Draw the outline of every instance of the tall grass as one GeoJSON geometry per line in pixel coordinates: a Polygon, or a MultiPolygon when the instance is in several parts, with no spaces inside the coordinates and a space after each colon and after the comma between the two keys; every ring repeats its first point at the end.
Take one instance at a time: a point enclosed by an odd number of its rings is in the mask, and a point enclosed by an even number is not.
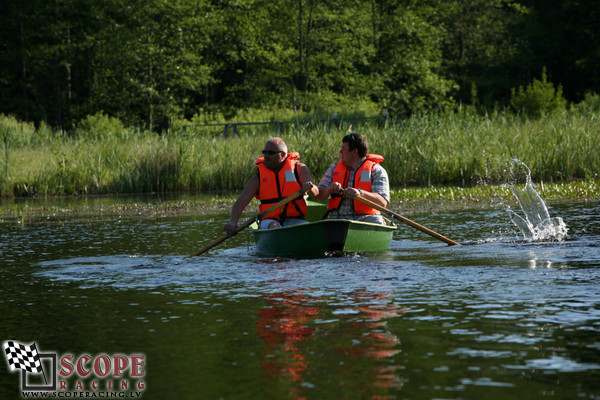
{"type": "Polygon", "coordinates": [[[505,180],[506,165],[513,159],[518,159],[530,167],[534,181],[567,182],[575,179],[596,180],[600,165],[600,153],[595,150],[600,144],[599,123],[597,115],[586,115],[570,112],[559,112],[536,120],[522,119],[512,114],[498,113],[486,116],[453,114],[434,118],[413,118],[384,132],[368,132],[372,150],[383,149],[386,160],[385,165],[388,170],[393,186],[399,186],[448,184],[466,186],[484,183],[495,183],[505,180]]]}
{"type": "MultiPolygon", "coordinates": [[[[239,190],[255,171],[254,163],[266,141],[273,136],[281,136],[287,141],[289,150],[300,152],[302,161],[308,165],[316,182],[332,163],[338,161],[341,140],[348,126],[335,127],[327,123],[307,126],[300,124],[287,126],[283,133],[270,126],[243,127],[236,136],[182,135],[179,130],[161,136],[124,128],[112,121],[120,133],[112,135],[104,129],[88,135],[84,123],[74,135],[68,136],[44,126],[38,128],[0,114],[0,192],[3,197],[152,192],[239,190]]],[[[382,154],[385,158],[383,165],[389,173],[391,187],[398,188],[449,186],[471,187],[485,183],[500,183],[506,180],[507,166],[512,159],[518,159],[530,167],[534,182],[570,182],[576,180],[597,181],[600,168],[600,121],[597,113],[572,110],[545,115],[536,119],[526,119],[510,113],[499,112],[487,115],[470,113],[418,116],[386,126],[366,123],[354,128],[368,137],[370,152],[382,154]]],[[[90,118],[86,123],[93,127],[102,123],[90,118]]]]}

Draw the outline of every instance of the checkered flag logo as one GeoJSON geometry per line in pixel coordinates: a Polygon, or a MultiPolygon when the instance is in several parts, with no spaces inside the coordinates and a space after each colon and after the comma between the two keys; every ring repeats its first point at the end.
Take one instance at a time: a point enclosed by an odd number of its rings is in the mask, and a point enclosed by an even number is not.
{"type": "Polygon", "coordinates": [[[12,373],[16,369],[21,369],[31,373],[42,373],[43,370],[39,355],[35,343],[29,346],[27,346],[15,341],[8,341],[4,343],[5,355],[12,373]]]}

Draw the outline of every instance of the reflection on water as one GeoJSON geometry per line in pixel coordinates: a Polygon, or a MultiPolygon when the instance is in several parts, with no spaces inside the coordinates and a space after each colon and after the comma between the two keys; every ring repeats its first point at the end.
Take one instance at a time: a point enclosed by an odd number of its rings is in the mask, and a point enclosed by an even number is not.
{"type": "Polygon", "coordinates": [[[391,302],[386,293],[372,293],[362,290],[347,294],[351,299],[352,307],[337,308],[331,311],[321,305],[329,301],[328,297],[308,295],[311,290],[295,292],[291,291],[265,294],[268,306],[258,311],[257,333],[266,342],[266,350],[261,358],[261,372],[267,388],[281,381],[292,381],[290,398],[302,398],[308,390],[318,388],[321,377],[315,375],[311,370],[327,370],[329,376],[337,376],[338,380],[363,392],[386,394],[391,390],[400,390],[404,381],[401,374],[402,367],[393,356],[400,352],[400,340],[386,328],[386,319],[397,317],[404,311],[391,302]],[[324,341],[332,344],[316,353],[311,342],[324,341]],[[336,361],[329,365],[330,360],[336,361]]]}
{"type": "Polygon", "coordinates": [[[316,328],[306,325],[315,319],[319,312],[318,308],[309,306],[304,304],[305,295],[299,293],[295,294],[274,293],[265,296],[269,306],[258,311],[259,321],[258,319],[256,330],[259,335],[267,343],[267,350],[261,358],[262,362],[262,376],[269,381],[280,379],[289,379],[295,382],[304,382],[303,375],[307,369],[309,361],[307,355],[303,354],[299,348],[299,343],[313,335],[316,328]]]}
{"type": "MultiPolygon", "coordinates": [[[[502,209],[452,211],[410,216],[414,220],[448,233],[465,246],[450,247],[403,225],[395,235],[390,252],[307,260],[257,258],[248,235],[240,234],[201,257],[187,258],[199,245],[221,234],[221,218],[195,217],[76,222],[42,222],[22,227],[0,224],[0,316],[0,337],[37,343],[39,348],[64,352],[141,352],[147,355],[148,383],[144,398],[242,398],[390,398],[600,398],[600,203],[596,202],[551,204],[552,213],[563,217],[570,230],[570,239],[557,242],[524,242],[502,209]]],[[[0,371],[0,398],[18,398],[16,375],[0,371]]]]}

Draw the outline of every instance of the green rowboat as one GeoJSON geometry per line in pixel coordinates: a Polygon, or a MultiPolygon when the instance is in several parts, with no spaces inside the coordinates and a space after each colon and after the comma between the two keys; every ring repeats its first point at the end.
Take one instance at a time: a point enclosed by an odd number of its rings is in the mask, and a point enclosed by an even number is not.
{"type": "Polygon", "coordinates": [[[375,252],[388,250],[390,245],[393,231],[398,228],[394,225],[385,225],[341,219],[326,219],[304,224],[271,229],[258,229],[256,222],[249,227],[254,236],[258,254],[266,256],[277,257],[309,258],[320,257],[331,253],[344,252],[375,252]]]}

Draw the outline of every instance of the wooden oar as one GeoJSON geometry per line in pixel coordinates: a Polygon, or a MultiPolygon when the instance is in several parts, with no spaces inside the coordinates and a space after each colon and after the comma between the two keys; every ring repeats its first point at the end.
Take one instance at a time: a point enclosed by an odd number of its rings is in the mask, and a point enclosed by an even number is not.
{"type": "Polygon", "coordinates": [[[460,244],[417,223],[384,207],[377,204],[365,198],[360,195],[356,195],[355,199],[371,207],[387,214],[399,220],[404,223],[440,240],[450,245],[460,245],[460,244]]]}
{"type": "Polygon", "coordinates": [[[239,232],[248,227],[254,222],[258,220],[299,197],[303,195],[303,191],[300,190],[283,199],[269,208],[258,214],[241,225],[239,225],[231,235],[227,234],[223,235],[199,250],[192,254],[190,257],[198,256],[232,236],[236,235],[239,232]]]}

